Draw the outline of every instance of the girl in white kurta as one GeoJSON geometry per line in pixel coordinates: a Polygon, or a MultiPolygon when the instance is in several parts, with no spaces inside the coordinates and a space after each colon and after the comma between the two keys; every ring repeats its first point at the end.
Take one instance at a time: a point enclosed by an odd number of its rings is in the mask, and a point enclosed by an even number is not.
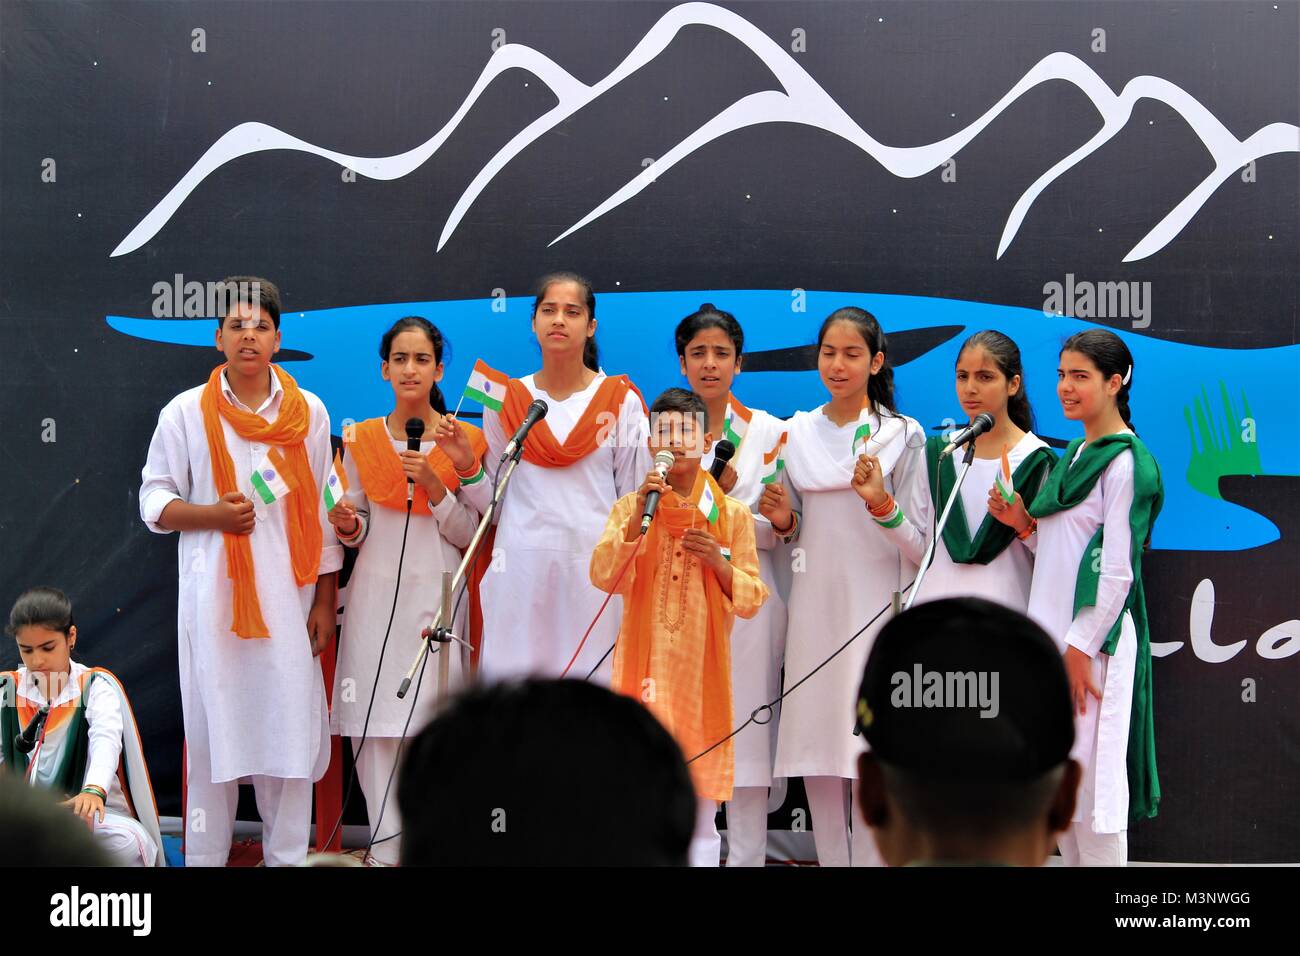
{"type": "Polygon", "coordinates": [[[1038,545],[1028,613],[1056,640],[1063,653],[1075,707],[1076,741],[1071,755],[1084,767],[1073,824],[1059,842],[1066,865],[1126,865],[1129,816],[1154,816],[1160,793],[1155,771],[1150,685],[1150,650],[1140,566],[1141,552],[1163,497],[1158,467],[1132,430],[1127,399],[1133,369],[1132,356],[1120,338],[1107,330],[1090,330],[1067,339],[1061,354],[1058,391],[1066,418],[1084,422],[1085,438],[1072,443],[1027,511],[1020,495],[999,510],[1007,524],[1036,534],[1038,545]],[[1130,767],[1139,775],[1130,780],[1130,767]]]}
{"type": "MultiPolygon", "coordinates": [[[[914,602],[973,595],[997,601],[1023,613],[1028,605],[1033,569],[1034,537],[1018,538],[989,511],[1001,497],[996,480],[1002,469],[1002,456],[1005,449],[1014,485],[1031,501],[1055,458],[1045,442],[1032,433],[1032,415],[1025,389],[1019,349],[1012,340],[998,331],[986,330],[973,334],[961,347],[956,365],[956,395],[969,421],[983,412],[994,417],[994,428],[976,438],[974,456],[929,567],[914,602]]],[[[946,462],[939,458],[947,436],[931,436],[926,444],[926,467],[917,477],[931,502],[930,525],[919,525],[920,517],[904,513],[898,523],[884,529],[910,562],[920,564],[940,513],[961,470],[966,448],[958,448],[946,462]],[[930,476],[934,475],[943,496],[937,500],[930,476]]],[[[880,505],[888,495],[870,456],[864,456],[856,465],[865,480],[857,486],[869,506],[880,505]]]]}
{"type": "MultiPolygon", "coordinates": [[[[888,489],[902,510],[926,526],[930,504],[918,475],[924,468],[924,434],[919,423],[893,411],[892,372],[887,364],[885,337],[874,317],[859,308],[838,309],[824,323],[818,337],[818,368],[831,400],[816,410],[798,413],[790,420],[784,484],[769,485],[759,506],[777,531],[795,542],[785,657],[785,687],[774,774],[784,777],[803,776],[820,864],[833,867],[850,862],[850,781],[856,778],[856,761],[864,745],[854,733],[856,696],[873,637],[886,622],[893,594],[912,581],[917,569],[877,524],[852,485],[864,425],[871,429],[864,450],[875,457],[888,489]],[[874,622],[839,654],[815,670],[873,618],[874,622]]],[[[873,840],[857,809],[853,811],[852,862],[861,865],[879,861],[873,840]]]]}
{"type": "Polygon", "coordinates": [[[251,778],[263,824],[263,854],[267,865],[296,865],[305,859],[310,830],[313,782],[323,776],[330,759],[328,716],[319,652],[335,637],[336,573],[342,562],[342,550],[327,519],[321,489],[331,469],[330,422],[324,404],[269,360],[280,347],[278,293],[269,301],[270,282],[261,279],[262,299],[258,304],[239,303],[224,320],[216,341],[229,360],[203,385],[179,394],[161,411],[143,471],[139,499],[141,519],[156,534],[178,531],[178,651],[186,746],[186,818],[203,822],[186,828],[186,866],[224,866],[229,855],[241,778],[251,778]],[[294,449],[240,434],[222,410],[218,431],[238,489],[219,493],[203,407],[210,388],[222,406],[276,428],[283,410],[301,419],[309,478],[303,490],[321,530],[316,580],[298,584],[289,524],[292,493],[267,505],[256,497],[250,478],[274,447],[289,457],[294,449]],[[246,637],[237,634],[226,540],[244,534],[251,550],[256,598],[270,636],[246,637]]]}
{"type": "MultiPolygon", "coordinates": [[[[786,607],[777,587],[772,555],[780,543],[767,518],[758,513],[765,454],[775,449],[786,431],[786,423],[759,409],[748,409],[730,391],[743,362],[743,331],[734,316],[707,303],[679,323],[675,336],[682,373],[709,410],[705,431],[730,441],[737,448],[719,482],[725,491],[753,511],[761,578],[770,596],[752,619],[737,618],[730,637],[734,711],[738,724],[779,696],[786,627],[786,607]]],[[[729,866],[764,866],[766,859],[768,802],[779,717],[779,707],[761,711],[757,720],[734,737],[734,779],[732,799],[726,804],[729,866]]],[[[708,471],[714,464],[716,441],[703,458],[700,466],[708,471]]]]}
{"type": "Polygon", "coordinates": [[[555,273],[539,281],[531,322],[542,352],[542,369],[510,383],[503,411],[484,410],[487,480],[467,488],[468,501],[485,514],[498,473],[498,462],[527,404],[536,398],[547,402],[547,416],[530,430],[521,460],[499,505],[492,562],[479,584],[484,628],[478,675],[487,681],[532,676],[586,678],[609,684],[612,652],[622,614],[622,599],[615,595],[583,645],[582,640],[606,597],[589,581],[589,562],[615,500],[637,489],[652,465],[646,442],[648,422],[644,401],[623,376],[609,377],[597,365],[595,345],[595,297],[588,282],[572,273],[555,273]]]}
{"type": "Polygon", "coordinates": [[[0,770],[21,773],[30,785],[49,788],[70,796],[63,803],[92,827],[95,839],[117,866],[164,866],[163,847],[154,799],[134,718],[118,678],[102,668],[91,668],[70,659],[78,637],[67,597],[57,589],[40,587],[23,592],[11,611],[7,631],[15,637],[24,667],[0,674],[0,770]],[[41,708],[49,708],[39,731],[33,735],[34,748],[26,753],[16,747],[15,735],[31,725],[41,708]]]}
{"type": "MultiPolygon", "coordinates": [[[[360,549],[347,589],[332,699],[331,731],[351,737],[356,770],[370,818],[373,861],[395,866],[399,858],[397,834],[401,831],[393,774],[404,736],[417,733],[431,717],[438,698],[437,657],[429,658],[422,679],[402,700],[395,695],[420,644],[421,629],[437,622],[441,601],[443,572],[455,572],[478,524],[478,511],[465,504],[457,490],[462,481],[482,481],[483,438],[475,426],[450,421],[438,384],[444,372],[442,334],[421,317],[404,317],[387,331],[380,342],[381,376],[392,384],[397,402],[389,416],[364,421],[345,434],[347,493],[329,515],[342,544],[360,549]],[[419,452],[408,451],[405,424],[415,418],[425,426],[419,452]],[[408,527],[406,506],[408,477],[413,493],[408,527]]],[[[436,653],[449,653],[449,689],[459,687],[466,672],[461,645],[447,644],[436,653]]],[[[468,604],[462,599],[452,629],[467,640],[468,604]]]]}

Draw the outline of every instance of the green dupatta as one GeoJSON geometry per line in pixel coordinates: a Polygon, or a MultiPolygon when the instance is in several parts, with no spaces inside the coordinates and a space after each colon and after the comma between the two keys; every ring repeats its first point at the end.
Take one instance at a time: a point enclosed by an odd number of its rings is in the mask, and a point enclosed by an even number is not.
{"type": "MultiPolygon", "coordinates": [[[[943,540],[953,563],[987,565],[1009,545],[1015,536],[1015,531],[986,512],[972,540],[962,500],[959,495],[953,503],[953,507],[943,531],[943,540]]],[[[946,496],[956,483],[956,470],[951,455],[940,459],[940,453],[947,444],[943,436],[932,436],[926,441],[925,452],[931,499],[937,521],[946,496]]],[[[1012,480],[1016,488],[1037,488],[1056,460],[1050,448],[1040,446],[1027,455],[1013,473],[1012,480]]]]}

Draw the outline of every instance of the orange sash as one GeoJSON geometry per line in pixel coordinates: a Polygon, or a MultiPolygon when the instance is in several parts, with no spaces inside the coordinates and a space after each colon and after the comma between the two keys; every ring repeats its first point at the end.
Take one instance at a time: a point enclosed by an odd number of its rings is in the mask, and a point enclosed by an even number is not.
{"type": "MultiPolygon", "coordinates": [[[[304,443],[310,427],[310,409],[294,379],[279,366],[271,365],[284,391],[278,416],[273,423],[236,407],[223,396],[220,382],[224,364],[213,371],[200,399],[214,480],[219,496],[240,490],[221,424],[223,417],[241,438],[283,448],[286,467],[283,477],[292,489],[285,500],[290,556],[296,583],[299,588],[316,581],[322,552],[323,534],[319,518],[319,492],[304,443]]],[[[233,630],[240,638],[269,638],[269,629],[263,620],[257,593],[251,544],[247,535],[224,533],[227,573],[232,582],[233,630]]]]}
{"type": "MultiPolygon", "coordinates": [[[[523,458],[530,463],[544,467],[566,467],[577,462],[599,447],[616,426],[622,404],[628,391],[635,391],[645,409],[644,398],[626,375],[606,377],[563,445],[559,444],[545,419],[538,421],[530,431],[524,443],[523,458]]],[[[510,379],[500,415],[501,424],[507,435],[512,435],[523,421],[533,397],[525,385],[517,379],[510,379]]]]}
{"type": "MultiPolygon", "coordinates": [[[[376,417],[356,425],[354,440],[349,443],[349,452],[355,462],[369,502],[400,511],[406,510],[407,481],[400,457],[393,447],[391,436],[384,418],[376,417]]],[[[449,492],[454,492],[459,488],[461,481],[451,460],[441,448],[435,445],[426,456],[432,469],[449,492]]],[[[466,434],[478,463],[488,448],[480,428],[458,421],[459,425],[466,434]]],[[[427,492],[417,484],[414,489],[412,511],[419,514],[428,514],[432,511],[427,492]]]]}
{"type": "MultiPolygon", "coordinates": [[[[666,497],[656,512],[644,546],[638,551],[631,593],[627,601],[613,660],[611,686],[616,692],[642,699],[646,679],[652,679],[650,664],[654,632],[650,614],[663,571],[658,565],[662,533],[680,540],[691,527],[707,531],[725,547],[730,546],[732,535],[723,491],[706,471],[701,470],[686,507],[673,507],[681,502],[680,496],[666,497]],[[719,508],[719,520],[711,526],[696,506],[706,486],[711,489],[719,508]]],[[[706,633],[689,636],[681,651],[703,656],[698,665],[700,680],[698,707],[688,706],[685,713],[662,715],[688,761],[732,732],[733,709],[731,677],[730,633],[733,615],[724,609],[726,600],[716,575],[704,568],[704,588],[707,606],[706,633]],[[687,646],[700,648],[696,651],[686,651],[687,646]]],[[[698,793],[727,795],[717,799],[729,799],[734,781],[734,744],[730,738],[688,766],[698,793]]],[[[693,695],[697,688],[674,686],[676,695],[693,695]]]]}

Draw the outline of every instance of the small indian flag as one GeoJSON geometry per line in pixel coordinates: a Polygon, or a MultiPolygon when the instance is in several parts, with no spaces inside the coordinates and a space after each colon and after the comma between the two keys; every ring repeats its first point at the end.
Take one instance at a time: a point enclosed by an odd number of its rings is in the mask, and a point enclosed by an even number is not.
{"type": "Polygon", "coordinates": [[[285,479],[286,467],[282,452],[279,448],[271,447],[249,479],[255,493],[265,504],[269,505],[289,494],[292,489],[285,479]]]}
{"type": "Polygon", "coordinates": [[[869,400],[864,396],[861,409],[853,436],[851,448],[852,454],[855,459],[865,452],[865,447],[871,435],[870,418],[871,412],[869,400]]]}
{"type": "Polygon", "coordinates": [[[1000,469],[995,478],[995,486],[1001,495],[1008,504],[1014,502],[1015,494],[1012,472],[1009,461],[1007,448],[1004,444],[1001,457],[1000,469]]]}
{"type": "Polygon", "coordinates": [[[783,432],[774,448],[764,454],[761,483],[766,485],[777,481],[784,467],[783,452],[789,432],[783,432]]]}
{"type": "Polygon", "coordinates": [[[323,495],[327,511],[332,510],[342,499],[348,488],[348,481],[342,464],[340,451],[336,451],[332,468],[326,479],[323,490],[323,495]]]}
{"type": "Polygon", "coordinates": [[[738,451],[749,426],[752,416],[752,412],[733,402],[729,401],[724,419],[723,430],[723,437],[731,441],[738,451]]]}
{"type": "Polygon", "coordinates": [[[697,504],[698,509],[705,517],[709,523],[716,523],[719,517],[719,508],[709,485],[705,483],[699,500],[697,504]]]}
{"type": "Polygon", "coordinates": [[[506,393],[509,380],[507,375],[493,369],[480,359],[475,364],[464,391],[464,397],[478,402],[487,408],[497,411],[501,410],[506,393]]]}
{"type": "Polygon", "coordinates": [[[855,458],[864,453],[866,445],[871,435],[871,427],[869,422],[861,419],[853,435],[852,444],[852,455],[855,458]]]}

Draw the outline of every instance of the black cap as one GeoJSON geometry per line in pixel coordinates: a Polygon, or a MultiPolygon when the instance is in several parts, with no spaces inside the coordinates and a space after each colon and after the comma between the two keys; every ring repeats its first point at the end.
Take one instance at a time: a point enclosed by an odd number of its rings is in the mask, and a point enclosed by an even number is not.
{"type": "Polygon", "coordinates": [[[1068,682],[1060,652],[1046,632],[1026,616],[997,603],[977,598],[954,598],[918,604],[889,621],[877,637],[866,664],[857,707],[857,725],[877,757],[888,765],[937,777],[973,779],[1033,779],[1066,761],[1074,741],[1074,723],[1068,682]]]}

